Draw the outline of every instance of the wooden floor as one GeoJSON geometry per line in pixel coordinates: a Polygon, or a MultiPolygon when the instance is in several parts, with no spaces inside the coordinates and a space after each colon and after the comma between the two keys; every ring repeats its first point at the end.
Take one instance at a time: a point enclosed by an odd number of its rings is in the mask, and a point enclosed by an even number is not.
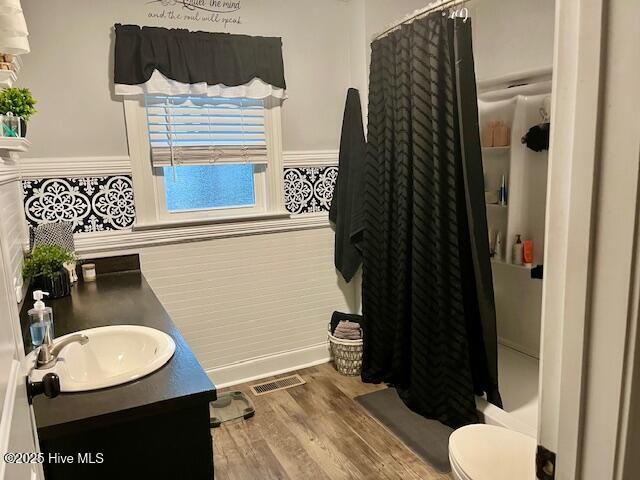
{"type": "Polygon", "coordinates": [[[412,452],[392,434],[368,415],[352,398],[385,387],[362,383],[358,377],[345,377],[338,374],[330,363],[297,371],[306,381],[305,385],[256,397],[251,394],[246,383],[232,388],[246,393],[256,405],[256,415],[252,419],[227,424],[213,430],[216,480],[287,479],[298,480],[345,479],[419,479],[423,480],[450,479],[449,475],[439,473],[412,452]]]}

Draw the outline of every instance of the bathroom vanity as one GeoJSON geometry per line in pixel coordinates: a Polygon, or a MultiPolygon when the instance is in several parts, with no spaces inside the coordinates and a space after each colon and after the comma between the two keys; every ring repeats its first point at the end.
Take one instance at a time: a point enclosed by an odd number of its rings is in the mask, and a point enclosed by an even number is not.
{"type": "MultiPolygon", "coordinates": [[[[215,388],[138,268],[137,258],[128,258],[111,264],[101,270],[118,269],[110,273],[99,273],[96,282],[80,282],[72,288],[71,296],[46,302],[53,308],[56,337],[85,329],[113,325],[139,325],[153,328],[168,334],[175,343],[175,353],[166,364],[154,372],[135,381],[108,388],[74,393],[62,393],[53,399],[40,395],[33,398],[33,409],[41,449],[45,457],[44,469],[47,480],[65,479],[168,478],[212,479],[214,466],[209,419],[209,402],[216,399],[215,388]]],[[[20,314],[26,351],[31,349],[26,312],[30,307],[28,299],[20,314]]]]}

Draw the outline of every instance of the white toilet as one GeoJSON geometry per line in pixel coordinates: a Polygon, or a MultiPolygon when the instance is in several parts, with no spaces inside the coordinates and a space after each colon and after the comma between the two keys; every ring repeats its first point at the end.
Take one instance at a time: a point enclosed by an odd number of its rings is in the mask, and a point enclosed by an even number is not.
{"type": "Polygon", "coordinates": [[[467,425],[455,431],[451,434],[449,441],[449,456],[453,478],[457,480],[535,480],[535,464],[536,440],[529,436],[501,427],[483,424],[467,425]]]}

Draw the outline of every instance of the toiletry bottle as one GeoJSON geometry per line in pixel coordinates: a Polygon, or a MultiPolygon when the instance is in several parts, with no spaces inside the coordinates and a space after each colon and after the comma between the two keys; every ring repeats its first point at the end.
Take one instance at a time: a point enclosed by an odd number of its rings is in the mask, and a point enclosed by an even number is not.
{"type": "Polygon", "coordinates": [[[45,334],[46,328],[49,327],[52,339],[54,337],[53,326],[53,313],[51,307],[46,307],[42,300],[44,295],[49,295],[49,293],[38,290],[33,291],[33,299],[35,300],[33,308],[28,311],[32,344],[35,348],[42,344],[45,334]]]}
{"type": "Polygon", "coordinates": [[[489,122],[482,128],[481,137],[481,147],[493,147],[493,135],[494,135],[493,131],[494,129],[493,122],[489,122]]]}
{"type": "Polygon", "coordinates": [[[507,194],[506,179],[504,174],[503,173],[501,180],[501,184],[499,190],[499,203],[502,207],[507,205],[507,194]]]}
{"type": "Polygon", "coordinates": [[[523,244],[523,255],[524,265],[527,267],[532,267],[533,265],[533,241],[531,240],[525,240],[523,244]]]}
{"type": "Polygon", "coordinates": [[[510,128],[502,121],[498,121],[494,128],[493,137],[493,147],[510,146],[510,128]]]}
{"type": "Polygon", "coordinates": [[[502,254],[503,256],[503,249],[500,230],[498,231],[496,235],[495,247],[494,252],[494,258],[498,261],[502,261],[503,259],[502,254]]]}
{"type": "Polygon", "coordinates": [[[513,246],[512,263],[516,265],[523,265],[523,245],[521,239],[521,235],[517,233],[516,237],[516,241],[513,246]]]}

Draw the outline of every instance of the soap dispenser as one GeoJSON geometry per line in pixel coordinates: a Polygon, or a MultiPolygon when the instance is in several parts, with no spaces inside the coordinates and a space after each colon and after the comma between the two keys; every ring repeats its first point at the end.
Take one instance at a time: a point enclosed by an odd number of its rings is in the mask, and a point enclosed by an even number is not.
{"type": "Polygon", "coordinates": [[[53,323],[53,315],[52,308],[45,306],[42,298],[50,293],[40,290],[33,291],[34,306],[28,312],[30,323],[30,330],[33,348],[41,345],[45,336],[47,327],[50,329],[51,338],[54,338],[53,323]]]}

